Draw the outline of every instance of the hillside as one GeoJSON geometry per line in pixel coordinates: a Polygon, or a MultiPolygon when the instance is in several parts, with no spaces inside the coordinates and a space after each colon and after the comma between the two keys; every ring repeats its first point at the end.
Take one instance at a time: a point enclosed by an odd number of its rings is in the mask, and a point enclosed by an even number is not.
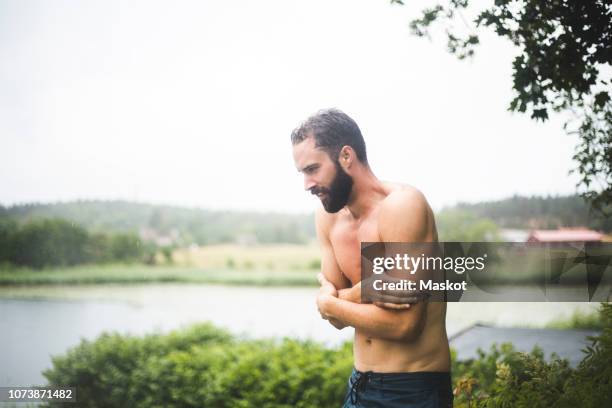
{"type": "MultiPolygon", "coordinates": [[[[155,240],[166,239],[181,247],[194,243],[200,245],[223,243],[306,243],[315,239],[313,214],[291,214],[252,212],[220,211],[122,201],[91,201],[18,205],[6,207],[0,206],[0,218],[11,219],[21,224],[33,219],[59,217],[78,224],[90,231],[111,232],[135,232],[155,240]]],[[[579,196],[535,197],[514,196],[503,200],[477,203],[461,203],[454,207],[444,209],[437,214],[442,228],[446,218],[467,217],[459,214],[469,214],[469,219],[448,224],[447,228],[460,228],[464,225],[487,219],[492,221],[497,227],[522,229],[585,226],[609,233],[612,229],[612,221],[590,211],[590,207],[579,196]]]]}
{"type": "Polygon", "coordinates": [[[29,204],[6,207],[0,206],[0,217],[9,218],[21,223],[34,219],[59,217],[82,226],[91,231],[112,232],[135,232],[156,237],[170,237],[176,244],[185,245],[193,243],[201,245],[217,243],[240,242],[272,243],[276,242],[293,243],[306,243],[313,239],[315,234],[312,215],[299,215],[272,213],[224,211],[213,211],[201,209],[147,204],[123,201],[72,201],[74,202],[43,204],[29,204]]]}
{"type": "Polygon", "coordinates": [[[591,210],[590,206],[579,196],[570,196],[524,197],[518,195],[502,200],[470,204],[462,202],[453,208],[468,212],[479,218],[488,218],[494,221],[499,227],[504,228],[531,229],[531,228],[552,229],[563,227],[586,226],[596,230],[608,232],[612,231],[612,219],[606,219],[600,214],[591,210]]]}

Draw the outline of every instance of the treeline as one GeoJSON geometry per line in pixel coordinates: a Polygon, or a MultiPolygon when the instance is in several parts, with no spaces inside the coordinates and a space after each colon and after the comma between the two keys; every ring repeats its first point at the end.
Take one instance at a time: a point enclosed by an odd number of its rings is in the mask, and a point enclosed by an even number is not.
{"type": "Polygon", "coordinates": [[[444,209],[435,215],[439,241],[446,242],[454,241],[457,242],[480,242],[501,241],[501,237],[499,227],[495,222],[488,218],[478,217],[468,211],[453,209],[444,209]]]}
{"type": "MultiPolygon", "coordinates": [[[[120,201],[75,201],[65,203],[16,205],[8,207],[0,206],[0,220],[16,222],[20,226],[32,221],[53,218],[61,218],[80,226],[93,234],[110,235],[120,233],[136,234],[149,242],[165,240],[165,245],[183,247],[192,244],[202,245],[239,242],[254,243],[306,243],[315,239],[314,218],[312,214],[294,214],[224,211],[216,211],[120,201]]],[[[515,228],[520,229],[583,226],[606,232],[612,232],[612,218],[607,219],[596,212],[579,196],[537,197],[514,196],[503,200],[473,204],[461,203],[454,207],[444,209],[436,214],[441,240],[458,241],[495,240],[498,233],[498,228],[515,228]]]]}
{"type": "Polygon", "coordinates": [[[584,199],[576,195],[567,196],[525,197],[515,195],[507,199],[496,201],[476,203],[475,204],[461,203],[457,205],[456,209],[466,211],[480,218],[489,218],[502,228],[508,228],[527,229],[531,228],[548,229],[555,229],[559,227],[585,226],[599,231],[612,232],[612,217],[607,218],[593,209],[584,199]]]}
{"type": "Polygon", "coordinates": [[[314,219],[312,214],[293,214],[227,211],[213,211],[195,208],[188,208],[121,201],[76,201],[64,203],[15,205],[8,207],[0,206],[0,218],[9,218],[21,224],[34,219],[55,218],[62,218],[75,223],[90,231],[109,233],[124,232],[139,233],[144,230],[152,231],[159,236],[172,236],[177,246],[184,246],[194,243],[200,245],[237,242],[241,241],[263,243],[306,243],[315,238],[314,219]]]}
{"type": "Polygon", "coordinates": [[[9,219],[0,219],[0,264],[5,264],[35,268],[70,266],[88,263],[130,262],[153,261],[155,254],[155,247],[150,245],[143,245],[138,236],[132,233],[91,233],[82,227],[68,221],[57,218],[50,219],[36,219],[20,225],[16,221],[9,219]]]}

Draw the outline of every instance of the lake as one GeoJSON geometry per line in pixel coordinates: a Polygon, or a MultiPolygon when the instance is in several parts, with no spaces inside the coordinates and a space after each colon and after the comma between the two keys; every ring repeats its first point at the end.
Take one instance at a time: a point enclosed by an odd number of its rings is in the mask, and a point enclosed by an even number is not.
{"type": "MultiPolygon", "coordinates": [[[[104,331],[114,331],[138,335],[154,332],[164,332],[197,322],[209,321],[236,334],[254,338],[287,336],[304,339],[311,338],[333,346],[352,338],[353,332],[350,328],[339,331],[320,318],[314,302],[318,288],[274,287],[245,287],[199,284],[166,284],[0,287],[0,386],[18,386],[41,385],[45,383],[40,371],[51,366],[51,356],[64,353],[68,348],[77,345],[81,338],[94,339],[104,331]]],[[[552,320],[571,316],[575,310],[587,311],[598,308],[598,303],[448,303],[447,325],[449,337],[477,321],[502,326],[541,326],[552,320]]]]}

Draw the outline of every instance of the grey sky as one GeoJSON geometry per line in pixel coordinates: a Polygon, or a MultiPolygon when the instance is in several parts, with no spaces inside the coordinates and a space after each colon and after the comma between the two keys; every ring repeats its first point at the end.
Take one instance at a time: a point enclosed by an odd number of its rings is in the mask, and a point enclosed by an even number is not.
{"type": "Polygon", "coordinates": [[[504,198],[513,194],[563,194],[575,192],[576,176],[568,177],[576,139],[563,133],[559,117],[543,125],[506,111],[511,97],[511,46],[492,35],[486,37],[474,61],[460,62],[446,52],[443,41],[430,42],[410,36],[407,22],[424,1],[398,8],[383,0],[353,1],[121,1],[13,1],[0,2],[0,203],[86,199],[123,199],[213,208],[300,211],[313,210],[317,200],[302,190],[302,179],[293,166],[289,133],[301,120],[320,108],[335,106],[350,114],[363,130],[373,171],[382,179],[409,183],[421,189],[435,208],[461,201],[475,201],[504,198]]]}

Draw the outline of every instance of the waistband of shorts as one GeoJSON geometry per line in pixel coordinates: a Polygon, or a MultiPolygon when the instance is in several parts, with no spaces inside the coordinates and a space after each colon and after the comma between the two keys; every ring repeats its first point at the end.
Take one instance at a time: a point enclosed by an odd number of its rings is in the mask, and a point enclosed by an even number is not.
{"type": "Polygon", "coordinates": [[[425,371],[403,372],[376,372],[370,371],[362,372],[353,367],[351,377],[358,377],[365,376],[373,380],[405,380],[407,381],[412,380],[440,381],[445,382],[451,379],[451,372],[425,371]]]}

